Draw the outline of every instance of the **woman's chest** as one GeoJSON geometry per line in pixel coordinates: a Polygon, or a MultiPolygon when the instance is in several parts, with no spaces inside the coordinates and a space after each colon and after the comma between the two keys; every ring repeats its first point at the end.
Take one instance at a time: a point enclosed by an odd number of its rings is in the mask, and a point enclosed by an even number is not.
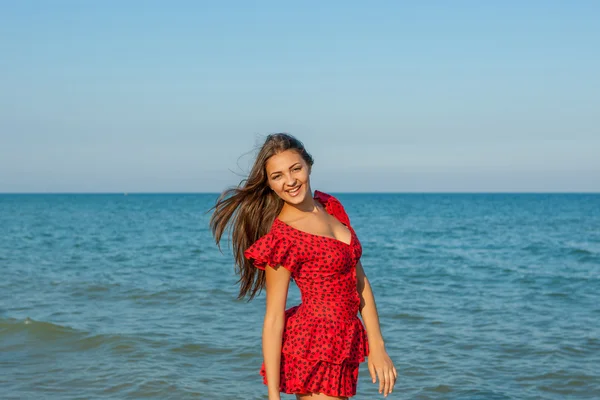
{"type": "Polygon", "coordinates": [[[353,239],[349,245],[334,239],[314,237],[309,240],[304,240],[296,244],[299,248],[302,261],[302,265],[298,273],[299,277],[312,277],[322,275],[329,275],[337,273],[342,273],[352,268],[354,268],[360,256],[360,243],[353,239]]]}

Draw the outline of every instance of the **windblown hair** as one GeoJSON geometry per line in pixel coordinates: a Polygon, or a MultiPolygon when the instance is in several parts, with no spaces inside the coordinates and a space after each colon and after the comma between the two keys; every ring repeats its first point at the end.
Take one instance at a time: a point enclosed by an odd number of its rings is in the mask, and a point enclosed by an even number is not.
{"type": "Polygon", "coordinates": [[[268,232],[275,218],[281,210],[284,204],[282,199],[270,189],[266,172],[266,162],[272,156],[287,150],[296,150],[311,168],[314,160],[299,140],[288,134],[282,133],[268,135],[257,155],[248,177],[240,182],[237,187],[227,189],[221,194],[212,210],[214,210],[210,220],[211,231],[219,248],[221,239],[225,231],[229,231],[235,263],[235,270],[239,277],[240,290],[238,300],[248,296],[250,300],[265,287],[265,272],[255,267],[244,256],[244,251],[257,240],[268,232]]]}

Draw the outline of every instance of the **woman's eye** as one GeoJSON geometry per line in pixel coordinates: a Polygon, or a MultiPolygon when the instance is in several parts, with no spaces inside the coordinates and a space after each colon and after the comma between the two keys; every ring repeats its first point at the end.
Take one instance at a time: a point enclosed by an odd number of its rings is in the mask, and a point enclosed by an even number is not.
{"type": "Polygon", "coordinates": [[[294,171],[300,171],[301,169],[301,167],[297,167],[292,170],[294,171]]]}
{"type": "Polygon", "coordinates": [[[278,175],[271,178],[274,180],[276,180],[280,178],[280,175],[278,175]]]}

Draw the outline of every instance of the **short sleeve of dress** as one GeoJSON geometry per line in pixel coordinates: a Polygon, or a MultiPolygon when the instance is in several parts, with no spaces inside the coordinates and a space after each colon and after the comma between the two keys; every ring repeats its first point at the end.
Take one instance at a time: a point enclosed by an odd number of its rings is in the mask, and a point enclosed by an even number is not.
{"type": "Polygon", "coordinates": [[[347,226],[350,226],[350,220],[341,202],[335,197],[320,191],[315,191],[315,197],[323,204],[324,204],[328,212],[334,216],[341,222],[347,226]]]}
{"type": "Polygon", "coordinates": [[[260,238],[244,252],[245,257],[251,261],[255,267],[265,271],[266,266],[274,267],[281,266],[292,272],[296,272],[300,265],[299,252],[295,245],[289,238],[274,234],[270,232],[260,238]]]}

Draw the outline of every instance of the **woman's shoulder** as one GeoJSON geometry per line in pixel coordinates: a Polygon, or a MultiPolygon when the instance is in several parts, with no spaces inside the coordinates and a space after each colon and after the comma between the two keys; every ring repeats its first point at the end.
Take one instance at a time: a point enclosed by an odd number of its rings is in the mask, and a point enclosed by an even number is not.
{"type": "Polygon", "coordinates": [[[268,265],[274,267],[281,265],[292,272],[296,271],[301,262],[301,258],[295,245],[294,239],[283,233],[278,225],[274,223],[269,232],[262,236],[244,251],[244,256],[252,262],[258,269],[264,269],[268,265]]]}
{"type": "Polygon", "coordinates": [[[322,204],[326,206],[333,203],[337,203],[341,204],[341,202],[334,196],[328,193],[319,190],[315,190],[314,193],[314,198],[316,199],[322,204]]]}
{"type": "Polygon", "coordinates": [[[259,242],[265,243],[266,242],[270,242],[274,240],[275,240],[281,236],[281,230],[278,223],[276,218],[271,225],[268,231],[257,239],[254,243],[259,242]]]}
{"type": "Polygon", "coordinates": [[[255,247],[262,245],[272,245],[276,243],[281,241],[286,242],[289,238],[284,229],[285,225],[276,217],[271,224],[269,229],[266,233],[261,236],[253,243],[250,245],[255,247]]]}
{"type": "Polygon", "coordinates": [[[320,202],[325,208],[329,213],[335,216],[346,225],[350,224],[349,218],[341,202],[337,198],[330,194],[317,190],[315,190],[314,194],[314,198],[320,202]]]}

